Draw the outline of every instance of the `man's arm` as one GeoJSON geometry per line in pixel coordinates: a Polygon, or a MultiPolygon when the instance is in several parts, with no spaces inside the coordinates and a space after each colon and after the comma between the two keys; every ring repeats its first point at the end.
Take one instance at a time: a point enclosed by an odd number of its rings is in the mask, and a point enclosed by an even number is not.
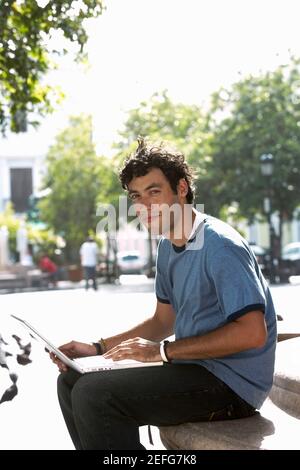
{"type": "MultiPolygon", "coordinates": [[[[215,330],[203,335],[177,340],[168,344],[167,351],[167,355],[170,360],[179,359],[183,360],[216,358],[226,356],[246,350],[263,347],[267,338],[267,330],[264,318],[264,314],[260,311],[252,311],[239,318],[215,330]]],[[[161,360],[158,344],[148,344],[140,338],[136,338],[122,342],[108,352],[105,356],[116,360],[127,359],[134,359],[147,362],[161,360]]]]}
{"type": "Polygon", "coordinates": [[[267,330],[265,322],[264,315],[261,311],[252,311],[229,323],[221,327],[202,336],[197,336],[185,339],[181,339],[172,343],[168,344],[167,352],[169,359],[201,359],[216,358],[226,356],[250,349],[263,347],[267,338],[267,330]]]}
{"type": "MultiPolygon", "coordinates": [[[[143,345],[147,344],[147,351],[144,350],[145,356],[149,356],[153,357],[154,351],[158,345],[158,355],[156,360],[161,360],[159,353],[159,342],[163,339],[173,334],[174,330],[175,313],[171,305],[162,303],[157,301],[157,304],[155,312],[153,316],[135,327],[125,332],[105,339],[106,350],[108,351],[123,343],[123,350],[129,348],[125,343],[134,341],[138,336],[140,341],[142,337],[143,345]]],[[[83,343],[76,341],[72,341],[59,347],[59,349],[70,358],[93,356],[97,354],[96,348],[91,344],[83,343]]],[[[50,356],[53,362],[56,363],[60,370],[63,371],[67,370],[67,366],[60,361],[52,352],[50,356]]],[[[116,359],[115,355],[113,358],[116,359]]]]}
{"type": "Polygon", "coordinates": [[[139,337],[154,342],[159,342],[174,333],[175,313],[171,304],[167,304],[157,301],[156,309],[153,316],[135,327],[127,331],[113,337],[105,338],[105,343],[107,350],[110,350],[119,344],[127,340],[139,337]]]}

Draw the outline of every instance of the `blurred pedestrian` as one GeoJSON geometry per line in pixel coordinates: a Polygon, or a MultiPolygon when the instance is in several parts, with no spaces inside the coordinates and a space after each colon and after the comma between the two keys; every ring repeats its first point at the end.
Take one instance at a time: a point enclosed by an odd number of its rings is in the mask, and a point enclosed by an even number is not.
{"type": "Polygon", "coordinates": [[[93,287],[95,291],[97,290],[96,273],[96,269],[98,257],[98,248],[97,244],[94,239],[89,235],[85,242],[81,245],[80,250],[81,264],[83,268],[84,272],[84,277],[86,282],[85,289],[88,290],[89,286],[89,280],[92,280],[93,284],[93,287]]]}
{"type": "Polygon", "coordinates": [[[56,264],[51,260],[47,254],[43,253],[40,258],[39,263],[39,267],[41,271],[48,274],[49,281],[55,286],[57,285],[57,278],[58,268],[56,264]]]}

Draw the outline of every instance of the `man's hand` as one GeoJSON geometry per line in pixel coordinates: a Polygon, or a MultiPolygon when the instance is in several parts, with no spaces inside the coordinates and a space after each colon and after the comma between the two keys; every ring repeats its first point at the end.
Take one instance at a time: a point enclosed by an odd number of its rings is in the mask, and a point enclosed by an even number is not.
{"type": "Polygon", "coordinates": [[[130,339],[122,342],[113,348],[103,355],[104,358],[112,359],[118,361],[118,360],[129,359],[137,360],[143,362],[152,362],[161,361],[162,359],[160,355],[160,343],[155,342],[151,341],[138,337],[136,338],[130,339]]]}
{"type": "MultiPolygon", "coordinates": [[[[57,348],[64,353],[68,357],[72,359],[82,357],[95,356],[97,353],[95,346],[91,345],[92,344],[83,343],[75,341],[72,341],[57,348]]],[[[50,357],[54,363],[58,366],[60,372],[66,371],[68,368],[54,353],[50,353],[50,357]]]]}

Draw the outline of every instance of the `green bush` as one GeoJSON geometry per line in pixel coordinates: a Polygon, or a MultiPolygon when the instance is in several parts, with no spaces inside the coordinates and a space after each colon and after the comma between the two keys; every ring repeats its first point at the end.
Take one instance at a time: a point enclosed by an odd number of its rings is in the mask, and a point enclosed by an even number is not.
{"type": "MultiPolygon", "coordinates": [[[[55,250],[62,244],[62,240],[51,230],[43,228],[39,228],[30,223],[25,223],[28,235],[28,242],[33,248],[33,253],[34,261],[37,262],[40,253],[45,252],[51,257],[55,257],[55,250]]],[[[16,239],[17,233],[23,219],[18,218],[15,214],[11,203],[8,203],[5,208],[4,212],[0,213],[0,226],[7,226],[9,233],[9,246],[11,258],[17,259],[16,239]]]]}

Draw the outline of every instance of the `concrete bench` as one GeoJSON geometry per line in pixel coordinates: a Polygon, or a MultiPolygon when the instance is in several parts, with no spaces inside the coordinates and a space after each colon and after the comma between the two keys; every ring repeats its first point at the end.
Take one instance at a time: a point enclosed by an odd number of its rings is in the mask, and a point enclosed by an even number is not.
{"type": "Polygon", "coordinates": [[[0,271],[0,289],[7,289],[11,291],[20,290],[33,287],[47,287],[49,283],[49,273],[44,273],[39,269],[32,267],[27,267],[19,265],[14,265],[9,267],[6,271],[0,271]]]}
{"type": "MultiPolygon", "coordinates": [[[[300,419],[300,349],[300,338],[295,338],[282,342],[277,345],[276,366],[273,386],[270,395],[272,402],[280,408],[291,415],[300,419]]],[[[299,445],[300,443],[300,433],[299,435],[299,445]]]]}
{"type": "Polygon", "coordinates": [[[175,426],[160,427],[161,440],[167,449],[198,450],[227,450],[300,449],[300,368],[299,364],[300,350],[300,337],[279,343],[277,347],[276,364],[274,383],[270,395],[257,415],[244,419],[214,422],[187,423],[175,426]]]}
{"type": "Polygon", "coordinates": [[[291,323],[285,320],[277,322],[277,340],[278,342],[293,338],[300,337],[300,321],[298,322],[299,324],[291,323]]]}
{"type": "Polygon", "coordinates": [[[10,290],[21,289],[24,285],[24,279],[16,274],[8,272],[1,272],[0,275],[0,289],[12,289],[10,290]]]}

